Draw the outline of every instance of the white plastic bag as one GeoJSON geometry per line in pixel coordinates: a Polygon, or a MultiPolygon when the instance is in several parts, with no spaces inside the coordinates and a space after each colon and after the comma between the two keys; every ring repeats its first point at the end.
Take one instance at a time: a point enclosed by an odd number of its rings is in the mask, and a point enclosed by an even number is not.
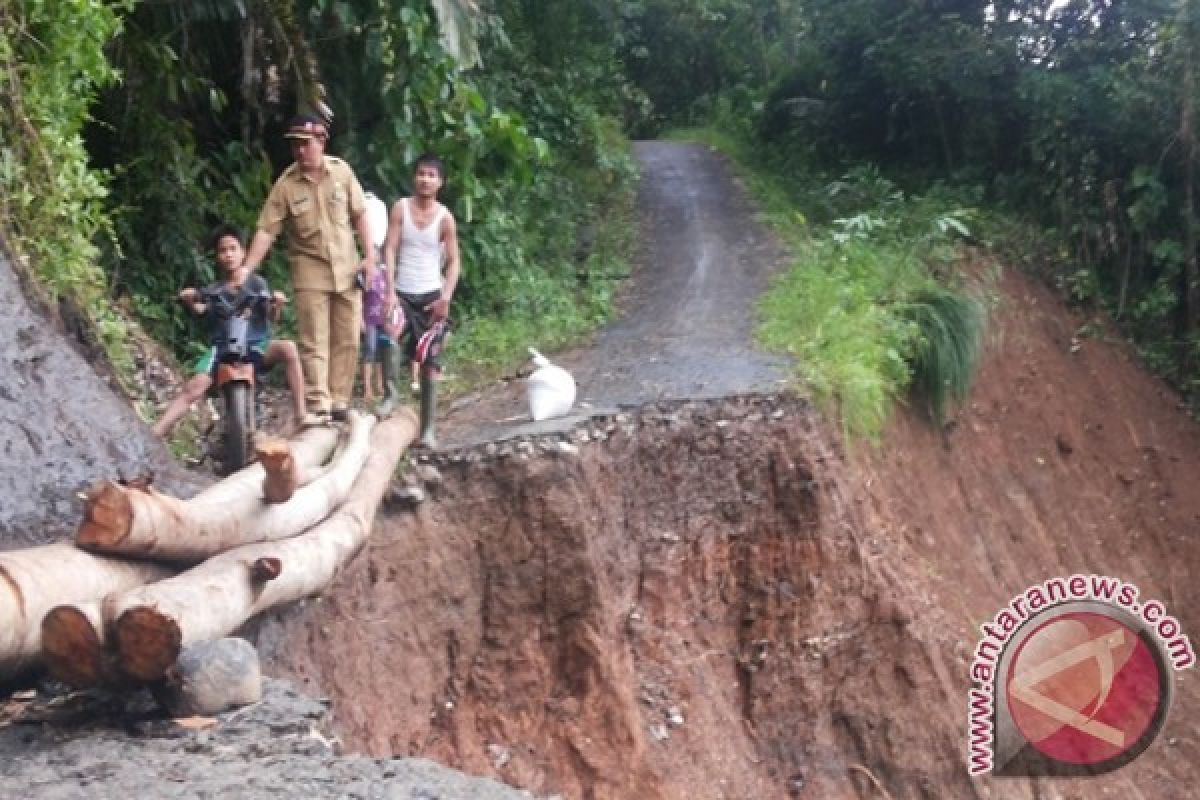
{"type": "Polygon", "coordinates": [[[389,216],[386,204],[379,198],[371,192],[365,192],[364,197],[365,211],[367,217],[372,243],[378,248],[382,248],[385,242],[388,230],[389,216]]]}
{"type": "Polygon", "coordinates": [[[526,386],[531,418],[536,421],[563,416],[570,412],[576,396],[576,386],[574,378],[564,369],[550,362],[533,348],[529,348],[532,359],[537,368],[526,380],[526,386]]]}

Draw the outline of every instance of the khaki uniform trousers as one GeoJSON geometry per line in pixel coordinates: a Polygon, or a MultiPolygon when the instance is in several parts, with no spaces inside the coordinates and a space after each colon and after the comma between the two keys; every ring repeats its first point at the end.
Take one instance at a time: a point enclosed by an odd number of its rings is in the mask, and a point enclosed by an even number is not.
{"type": "Polygon", "coordinates": [[[306,387],[306,406],[308,411],[320,413],[349,407],[356,375],[361,319],[361,291],[353,287],[345,292],[295,289],[299,351],[306,387]]]}

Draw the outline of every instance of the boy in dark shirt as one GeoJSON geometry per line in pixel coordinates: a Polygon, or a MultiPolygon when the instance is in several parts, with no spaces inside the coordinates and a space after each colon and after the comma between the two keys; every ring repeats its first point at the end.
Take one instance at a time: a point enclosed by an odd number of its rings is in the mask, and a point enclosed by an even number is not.
{"type": "MultiPolygon", "coordinates": [[[[224,275],[224,280],[207,287],[203,293],[192,287],[184,288],[179,295],[180,301],[193,313],[201,315],[207,310],[202,298],[207,295],[219,293],[232,303],[242,292],[267,293],[269,289],[264,279],[257,274],[249,275],[242,265],[245,251],[240,233],[233,226],[223,225],[214,232],[213,239],[216,260],[224,275]]],[[[257,373],[264,373],[280,363],[285,365],[287,381],[292,396],[294,420],[298,423],[304,416],[304,381],[297,348],[291,340],[272,340],[266,315],[259,315],[251,321],[250,335],[251,355],[257,373]]],[[[173,399],[153,429],[156,435],[165,438],[196,401],[204,397],[213,384],[216,365],[216,349],[214,345],[197,364],[197,373],[185,384],[181,393],[173,399]]],[[[270,315],[272,320],[277,320],[281,308],[287,301],[283,293],[278,291],[271,294],[270,315]]]]}

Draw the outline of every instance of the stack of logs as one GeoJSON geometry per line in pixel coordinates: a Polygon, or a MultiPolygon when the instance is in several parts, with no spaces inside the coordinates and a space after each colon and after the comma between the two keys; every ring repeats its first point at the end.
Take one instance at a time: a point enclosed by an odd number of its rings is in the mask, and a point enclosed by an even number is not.
{"type": "Polygon", "coordinates": [[[313,427],[291,440],[265,439],[258,443],[258,461],[186,501],[162,494],[147,485],[106,481],[92,487],[75,541],[0,553],[0,680],[13,678],[42,664],[55,678],[75,687],[160,682],[185,646],[229,635],[252,617],[268,609],[320,592],[364,545],[379,504],[398,461],[415,436],[418,421],[406,409],[376,425],[373,417],[353,413],[345,430],[313,427]]]}

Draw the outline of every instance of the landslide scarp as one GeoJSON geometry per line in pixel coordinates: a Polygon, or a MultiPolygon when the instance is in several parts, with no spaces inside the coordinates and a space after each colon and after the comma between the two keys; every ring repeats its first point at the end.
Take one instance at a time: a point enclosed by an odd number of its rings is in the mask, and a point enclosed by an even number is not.
{"type": "Polygon", "coordinates": [[[395,509],[379,520],[367,551],[327,596],[262,627],[258,639],[273,669],[323,688],[333,700],[347,745],[374,755],[423,755],[475,774],[490,774],[540,795],[586,798],[767,798],[852,796],[875,780],[894,786],[936,781],[946,796],[970,796],[974,790],[955,763],[957,714],[940,652],[911,630],[912,612],[887,563],[866,541],[854,500],[846,491],[845,464],[805,403],[787,396],[753,396],[720,401],[662,404],[594,420],[568,435],[512,442],[442,456],[422,469],[431,499],[413,511],[395,509]]]}

